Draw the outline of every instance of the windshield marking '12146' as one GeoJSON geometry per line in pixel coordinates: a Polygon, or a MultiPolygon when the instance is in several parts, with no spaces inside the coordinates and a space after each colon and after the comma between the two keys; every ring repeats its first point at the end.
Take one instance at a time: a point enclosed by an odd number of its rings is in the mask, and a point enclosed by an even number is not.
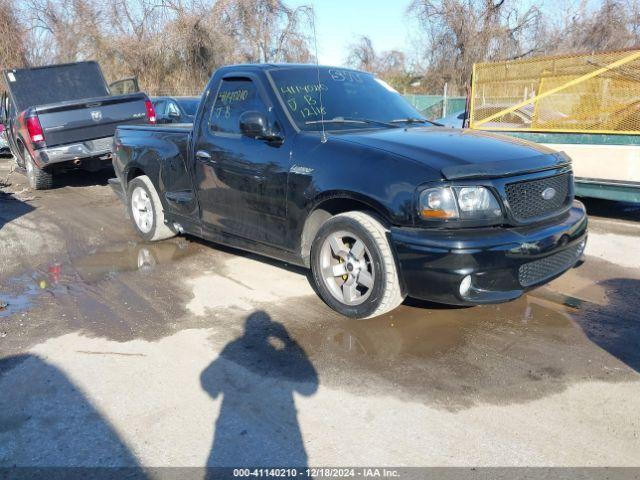
{"type": "Polygon", "coordinates": [[[270,72],[283,103],[296,124],[301,130],[316,131],[321,129],[324,122],[329,129],[349,129],[358,128],[389,127],[392,120],[411,118],[423,118],[397,91],[387,88],[371,74],[341,69],[319,67],[299,68],[301,67],[275,69],[270,72]],[[330,119],[345,119],[345,121],[331,121],[330,119]],[[347,120],[364,120],[360,122],[347,120]]]}

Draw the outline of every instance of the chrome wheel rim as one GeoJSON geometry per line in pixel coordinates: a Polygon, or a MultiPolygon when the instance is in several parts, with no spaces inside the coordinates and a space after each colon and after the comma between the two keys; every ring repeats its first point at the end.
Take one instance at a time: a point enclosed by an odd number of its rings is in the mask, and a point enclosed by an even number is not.
{"type": "Polygon", "coordinates": [[[359,305],[366,301],[370,296],[375,283],[375,271],[370,251],[359,237],[352,232],[344,231],[332,232],[325,240],[320,250],[320,274],[324,284],[335,299],[346,305],[353,306],[359,305]]]}
{"type": "Polygon", "coordinates": [[[149,233],[153,226],[153,211],[151,201],[147,192],[144,188],[137,186],[134,190],[131,197],[131,209],[135,224],[142,233],[149,233]]]}

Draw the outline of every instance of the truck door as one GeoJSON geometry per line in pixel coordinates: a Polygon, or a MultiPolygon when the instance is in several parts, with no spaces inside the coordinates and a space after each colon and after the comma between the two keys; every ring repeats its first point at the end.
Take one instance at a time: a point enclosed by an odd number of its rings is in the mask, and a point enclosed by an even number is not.
{"type": "Polygon", "coordinates": [[[240,135],[239,116],[246,111],[259,111],[265,113],[275,129],[279,125],[272,105],[257,77],[244,73],[240,75],[226,75],[214,91],[207,98],[195,136],[194,180],[201,207],[201,220],[207,226],[248,239],[277,246],[283,244],[285,236],[287,174],[290,160],[287,150],[281,145],[274,145],[265,141],[240,135]]]}
{"type": "MultiPolygon", "coordinates": [[[[14,155],[21,153],[17,143],[17,135],[16,114],[17,114],[15,106],[7,93],[2,96],[3,118],[3,122],[5,125],[5,134],[11,150],[14,155]]],[[[16,160],[19,165],[23,167],[22,163],[22,159],[16,156],[16,160]]]]}

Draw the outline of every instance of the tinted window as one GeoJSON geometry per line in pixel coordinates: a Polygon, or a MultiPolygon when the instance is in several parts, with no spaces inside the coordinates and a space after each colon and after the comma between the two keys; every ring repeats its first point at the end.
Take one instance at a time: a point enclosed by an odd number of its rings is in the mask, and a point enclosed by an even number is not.
{"type": "Polygon", "coordinates": [[[110,94],[98,64],[94,62],[88,62],[65,65],[60,65],[28,69],[19,69],[6,72],[7,85],[18,108],[21,111],[29,107],[65,101],[107,96],[110,94]]]}
{"type": "MultiPolygon", "coordinates": [[[[284,104],[298,126],[303,130],[321,130],[320,119],[366,119],[386,122],[407,118],[423,118],[399,93],[382,81],[367,73],[341,69],[309,67],[311,68],[287,68],[270,71],[284,104]]],[[[325,128],[363,128],[360,124],[352,123],[346,124],[326,123],[325,128]]],[[[374,125],[367,125],[368,129],[374,125]]]]}
{"type": "Polygon", "coordinates": [[[266,114],[266,108],[255,87],[251,80],[238,78],[240,79],[227,79],[223,80],[217,95],[212,111],[210,119],[210,126],[212,131],[227,133],[240,133],[239,124],[239,118],[242,113],[246,111],[255,110],[260,111],[266,114]]]}
{"type": "Polygon", "coordinates": [[[166,115],[166,101],[162,100],[161,100],[154,103],[154,107],[156,111],[156,115],[163,117],[166,115]]]}
{"type": "Polygon", "coordinates": [[[167,115],[171,115],[180,116],[180,112],[177,105],[176,106],[175,102],[169,102],[167,108],[167,115]]]}

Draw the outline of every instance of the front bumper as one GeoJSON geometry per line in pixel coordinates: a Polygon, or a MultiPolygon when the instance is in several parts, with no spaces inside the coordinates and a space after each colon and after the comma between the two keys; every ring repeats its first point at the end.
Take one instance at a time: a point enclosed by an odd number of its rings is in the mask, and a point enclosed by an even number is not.
{"type": "Polygon", "coordinates": [[[571,209],[564,216],[549,223],[523,227],[452,230],[429,230],[413,228],[391,228],[391,237],[399,263],[401,278],[406,292],[410,297],[442,303],[460,305],[471,305],[509,301],[519,297],[527,290],[548,282],[575,265],[582,255],[586,244],[588,222],[584,205],[575,200],[571,209]],[[469,276],[462,287],[463,280],[469,276]]]}
{"type": "Polygon", "coordinates": [[[93,140],[54,147],[47,147],[35,150],[34,159],[38,167],[42,168],[52,164],[58,164],[68,162],[80,161],[88,159],[97,159],[107,161],[111,160],[113,136],[93,140]]]}

